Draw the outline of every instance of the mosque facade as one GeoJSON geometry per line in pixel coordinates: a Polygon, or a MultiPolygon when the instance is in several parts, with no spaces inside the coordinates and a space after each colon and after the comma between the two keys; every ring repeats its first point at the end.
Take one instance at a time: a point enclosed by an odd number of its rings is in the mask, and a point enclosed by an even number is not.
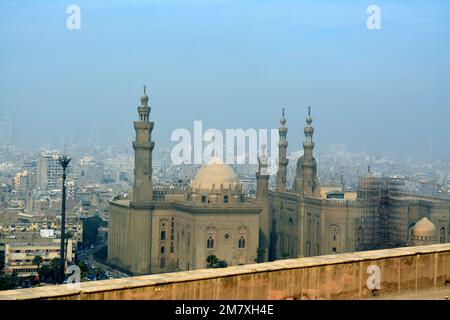
{"type": "Polygon", "coordinates": [[[135,275],[180,271],[207,268],[212,256],[231,265],[241,265],[287,258],[292,258],[444,242],[449,242],[450,216],[450,201],[442,199],[403,194],[396,179],[375,176],[369,172],[362,177],[357,192],[344,192],[338,189],[320,185],[314,152],[312,117],[309,109],[305,128],[304,155],[298,159],[295,178],[292,188],[286,188],[287,149],[288,145],[286,121],[283,111],[279,129],[279,156],[276,189],[269,190],[268,158],[264,151],[259,156],[259,165],[256,174],[257,187],[256,198],[247,196],[232,167],[216,159],[200,168],[195,177],[184,190],[171,190],[154,188],[152,181],[152,153],[154,146],[151,136],[154,125],[150,120],[149,99],[145,91],[138,109],[139,119],[133,123],[137,135],[133,145],[135,152],[134,188],[127,196],[114,198],[110,203],[108,247],[108,263],[135,275]]]}

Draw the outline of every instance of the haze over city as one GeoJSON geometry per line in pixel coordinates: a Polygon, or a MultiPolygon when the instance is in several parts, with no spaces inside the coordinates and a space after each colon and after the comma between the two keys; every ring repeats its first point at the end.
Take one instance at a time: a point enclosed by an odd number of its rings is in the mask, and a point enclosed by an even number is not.
{"type": "Polygon", "coordinates": [[[72,138],[82,144],[87,137],[96,136],[101,144],[126,143],[133,138],[132,123],[144,84],[148,85],[152,117],[156,122],[154,138],[158,146],[173,146],[169,134],[178,127],[193,130],[193,120],[202,120],[204,128],[277,128],[282,106],[286,108],[287,123],[291,150],[301,149],[306,106],[311,105],[315,121],[317,152],[327,151],[331,144],[346,144],[349,151],[382,154],[410,155],[421,158],[432,152],[433,157],[450,158],[450,90],[450,43],[450,4],[444,1],[377,1],[382,11],[382,29],[367,30],[366,1],[323,1],[311,3],[296,1],[171,1],[76,1],[81,10],[81,30],[66,29],[68,1],[7,1],[0,2],[0,117],[12,117],[16,145],[36,148],[48,142],[58,147],[72,138]]]}
{"type": "MultiPolygon", "coordinates": [[[[17,309],[9,301],[54,300],[146,300],[142,314],[172,319],[212,318],[298,318],[309,306],[301,300],[449,300],[450,290],[450,1],[446,0],[139,0],[0,0],[0,302],[8,300],[2,311],[29,317],[66,315],[68,309],[37,312],[35,307],[17,309]]],[[[357,313],[356,304],[321,308],[314,303],[311,311],[319,318],[331,318],[340,313],[365,317],[368,307],[357,313]]],[[[402,320],[419,311],[437,313],[437,304],[420,307],[413,301],[410,306],[398,305],[402,320]]],[[[137,309],[114,303],[95,309],[104,316],[137,309]]],[[[84,307],[73,311],[93,317],[93,313],[84,307]]],[[[387,308],[377,305],[376,312],[391,315],[387,308]]]]}

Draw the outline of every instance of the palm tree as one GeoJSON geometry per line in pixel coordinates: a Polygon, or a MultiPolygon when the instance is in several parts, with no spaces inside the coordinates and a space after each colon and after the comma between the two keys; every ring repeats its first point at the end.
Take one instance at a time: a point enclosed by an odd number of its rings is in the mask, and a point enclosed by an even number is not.
{"type": "Polygon", "coordinates": [[[71,160],[68,156],[64,155],[59,158],[59,162],[62,168],[62,200],[61,221],[61,225],[60,254],[59,277],[60,283],[63,283],[65,276],[65,224],[66,202],[66,170],[71,160]]]}

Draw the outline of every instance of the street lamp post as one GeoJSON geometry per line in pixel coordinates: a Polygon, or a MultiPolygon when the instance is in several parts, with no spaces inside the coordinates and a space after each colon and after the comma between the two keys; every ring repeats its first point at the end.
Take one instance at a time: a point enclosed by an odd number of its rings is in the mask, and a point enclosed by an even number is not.
{"type": "Polygon", "coordinates": [[[71,160],[70,158],[64,155],[58,159],[63,171],[62,178],[62,200],[61,223],[61,233],[60,256],[60,271],[59,269],[60,282],[63,283],[65,276],[65,222],[66,200],[66,170],[71,160]]]}

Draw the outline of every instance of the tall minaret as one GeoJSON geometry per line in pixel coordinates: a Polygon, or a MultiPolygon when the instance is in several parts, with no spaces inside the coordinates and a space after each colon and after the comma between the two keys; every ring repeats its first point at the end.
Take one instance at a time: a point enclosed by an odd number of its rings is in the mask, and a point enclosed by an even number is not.
{"type": "Polygon", "coordinates": [[[306,119],[306,123],[307,123],[304,129],[305,139],[304,144],[303,142],[304,152],[304,159],[307,160],[312,161],[313,159],[313,150],[314,146],[313,137],[314,129],[311,124],[313,120],[311,116],[311,108],[309,105],[308,110],[308,115],[306,119]]]}
{"type": "Polygon", "coordinates": [[[316,176],[317,168],[316,162],[313,156],[313,152],[314,146],[313,137],[314,129],[311,124],[313,120],[311,116],[311,107],[308,107],[308,115],[306,119],[307,124],[304,129],[305,139],[303,143],[304,150],[304,154],[302,159],[301,164],[303,171],[303,196],[313,196],[317,186],[316,176]]]}
{"type": "Polygon", "coordinates": [[[259,165],[258,168],[258,172],[256,173],[257,185],[257,190],[256,197],[259,205],[261,206],[262,210],[260,214],[260,220],[259,245],[257,258],[257,262],[261,262],[268,261],[269,256],[271,227],[270,214],[268,196],[269,191],[268,184],[269,177],[268,164],[268,157],[266,153],[266,145],[262,145],[262,151],[258,158],[259,165]]]}
{"type": "Polygon", "coordinates": [[[286,139],[288,128],[285,126],[286,122],[285,114],[285,110],[286,109],[282,108],[282,116],[280,120],[279,135],[279,158],[278,162],[277,185],[277,191],[286,191],[286,168],[288,164],[288,160],[286,154],[288,143],[286,139]]]}
{"type": "Polygon", "coordinates": [[[154,147],[154,143],[151,139],[151,133],[154,126],[154,122],[149,122],[150,109],[148,105],[148,97],[146,93],[146,88],[144,85],[144,93],[140,99],[142,104],[138,107],[139,121],[134,121],[134,126],[136,133],[136,139],[133,143],[133,147],[135,151],[135,157],[134,182],[132,202],[139,204],[151,203],[153,199],[152,178],[152,151],[154,147]]]}
{"type": "Polygon", "coordinates": [[[266,200],[268,195],[268,185],[269,175],[270,177],[268,170],[268,157],[266,153],[266,145],[262,145],[262,152],[258,157],[258,161],[259,163],[258,168],[258,172],[256,173],[257,185],[257,191],[256,196],[258,200],[266,200]]]}

